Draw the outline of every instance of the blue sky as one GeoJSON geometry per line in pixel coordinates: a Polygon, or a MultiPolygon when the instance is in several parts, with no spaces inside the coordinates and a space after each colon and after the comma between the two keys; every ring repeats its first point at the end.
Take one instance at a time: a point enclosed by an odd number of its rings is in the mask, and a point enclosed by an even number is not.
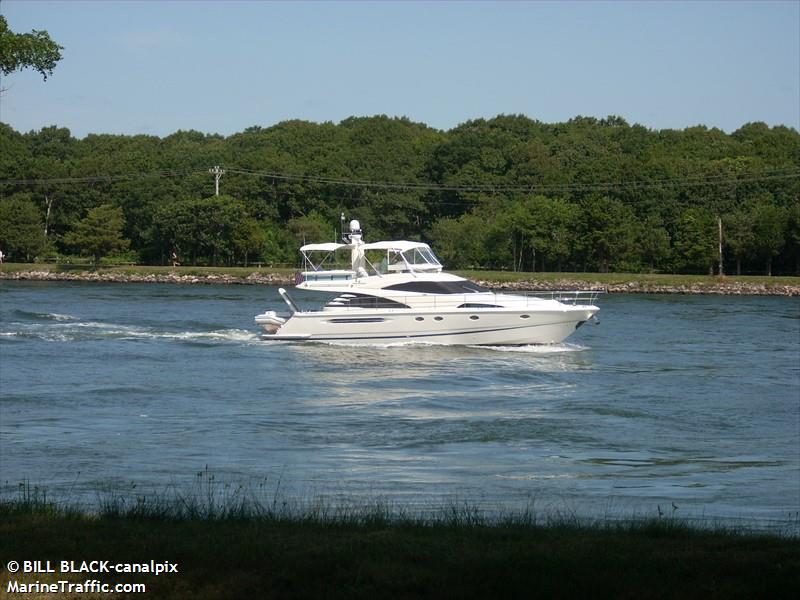
{"type": "Polygon", "coordinates": [[[800,1],[723,2],[370,2],[62,1],[1,0],[0,10],[16,33],[44,28],[64,48],[62,60],[46,83],[34,70],[12,74],[1,82],[0,119],[21,132],[54,124],[69,128],[78,138],[90,133],[150,134],[164,136],[183,128],[228,135],[255,125],[266,127],[287,119],[336,122],[353,115],[402,116],[447,130],[471,118],[520,113],[545,122],[564,121],[579,114],[603,117],[612,113],[654,129],[681,128],[701,124],[731,132],[750,121],[800,128],[800,1]]]}

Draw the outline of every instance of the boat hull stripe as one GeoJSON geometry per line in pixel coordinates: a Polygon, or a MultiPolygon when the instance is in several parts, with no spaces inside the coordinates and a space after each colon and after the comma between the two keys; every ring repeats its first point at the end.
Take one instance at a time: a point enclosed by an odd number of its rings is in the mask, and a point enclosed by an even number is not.
{"type": "Polygon", "coordinates": [[[263,339],[276,339],[289,340],[294,339],[312,341],[364,340],[377,339],[408,339],[429,338],[447,336],[470,335],[476,335],[496,332],[501,331],[510,331],[522,329],[530,329],[538,327],[569,324],[574,323],[576,324],[581,321],[566,321],[509,327],[461,331],[456,331],[427,334],[373,335],[346,336],[332,335],[304,335],[300,336],[286,335],[271,335],[263,339]]]}

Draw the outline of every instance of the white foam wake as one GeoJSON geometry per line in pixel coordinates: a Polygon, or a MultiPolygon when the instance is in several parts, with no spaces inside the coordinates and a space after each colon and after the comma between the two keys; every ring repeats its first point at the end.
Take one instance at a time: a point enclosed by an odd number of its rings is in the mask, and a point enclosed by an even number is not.
{"type": "Polygon", "coordinates": [[[69,322],[72,316],[60,322],[47,325],[41,324],[11,323],[15,330],[0,332],[1,337],[36,338],[53,342],[70,342],[97,339],[141,340],[154,339],[185,341],[251,342],[260,339],[258,335],[251,331],[239,329],[228,329],[208,331],[168,331],[142,327],[92,321],[80,322],[69,322]]]}
{"type": "Polygon", "coordinates": [[[535,345],[513,346],[474,346],[472,347],[486,349],[501,352],[532,353],[533,354],[551,354],[560,353],[581,352],[589,349],[589,347],[583,346],[577,344],[563,343],[558,344],[547,344],[535,345]]]}

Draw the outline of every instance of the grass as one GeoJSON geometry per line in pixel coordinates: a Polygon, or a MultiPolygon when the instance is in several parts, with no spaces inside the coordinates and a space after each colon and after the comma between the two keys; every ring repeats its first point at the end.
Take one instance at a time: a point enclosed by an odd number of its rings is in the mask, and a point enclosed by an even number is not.
{"type": "MultiPolygon", "coordinates": [[[[334,506],[317,500],[302,507],[288,507],[277,492],[257,499],[248,489],[224,487],[206,472],[200,472],[194,493],[139,497],[132,503],[113,495],[93,513],[48,501],[41,491],[21,485],[19,498],[0,500],[0,565],[12,560],[107,560],[115,562],[168,561],[179,565],[178,575],[89,576],[107,582],[146,582],[148,598],[530,598],[541,597],[688,598],[790,598],[800,587],[800,539],[714,527],[698,528],[676,519],[634,519],[624,522],[585,523],[573,517],[539,518],[533,510],[491,518],[467,504],[444,507],[433,516],[408,515],[380,502],[367,506],[334,506]]],[[[86,575],[13,575],[0,570],[0,598],[11,580],[24,581],[86,580],[86,575]]]]}
{"type": "Polygon", "coordinates": [[[592,283],[598,283],[602,285],[618,285],[636,282],[643,285],[676,287],[696,285],[705,286],[715,286],[721,284],[732,284],[739,283],[747,285],[782,286],[800,286],[800,277],[790,276],[757,276],[745,275],[741,276],[731,275],[722,276],[667,274],[632,273],[576,273],[558,272],[540,273],[493,271],[459,271],[458,274],[468,278],[503,283],[530,280],[552,282],[563,280],[592,283]]]}
{"type": "MultiPolygon", "coordinates": [[[[606,286],[621,285],[636,283],[643,286],[657,286],[674,287],[689,286],[710,287],[735,284],[770,287],[779,286],[800,287],[800,277],[790,276],[724,276],[628,273],[555,273],[465,270],[455,272],[470,279],[499,283],[526,281],[556,282],[561,280],[606,286]]],[[[273,274],[290,277],[297,269],[270,267],[239,267],[147,266],[135,265],[101,266],[96,269],[90,265],[37,263],[37,264],[5,263],[0,266],[1,273],[13,273],[33,270],[60,273],[100,272],[142,276],[175,274],[180,276],[203,277],[218,275],[244,279],[253,273],[265,276],[273,274]]]]}
{"type": "Polygon", "coordinates": [[[244,279],[253,273],[264,275],[275,274],[289,276],[295,273],[297,269],[272,267],[242,267],[166,266],[121,265],[95,267],[89,264],[41,263],[30,264],[26,263],[5,263],[0,266],[0,273],[12,273],[28,271],[42,271],[54,273],[78,273],[85,272],[116,273],[126,275],[163,275],[176,274],[180,276],[188,276],[205,277],[213,275],[226,275],[231,277],[244,279]]]}

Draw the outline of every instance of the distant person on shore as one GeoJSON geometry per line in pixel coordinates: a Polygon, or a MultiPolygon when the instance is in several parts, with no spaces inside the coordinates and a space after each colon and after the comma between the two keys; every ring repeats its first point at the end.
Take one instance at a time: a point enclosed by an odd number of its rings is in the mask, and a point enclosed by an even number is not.
{"type": "Polygon", "coordinates": [[[173,251],[171,255],[172,265],[174,267],[180,266],[180,262],[178,261],[178,257],[176,253],[173,251]]]}
{"type": "Polygon", "coordinates": [[[3,253],[1,249],[0,251],[0,264],[2,264],[5,255],[3,253]]]}

